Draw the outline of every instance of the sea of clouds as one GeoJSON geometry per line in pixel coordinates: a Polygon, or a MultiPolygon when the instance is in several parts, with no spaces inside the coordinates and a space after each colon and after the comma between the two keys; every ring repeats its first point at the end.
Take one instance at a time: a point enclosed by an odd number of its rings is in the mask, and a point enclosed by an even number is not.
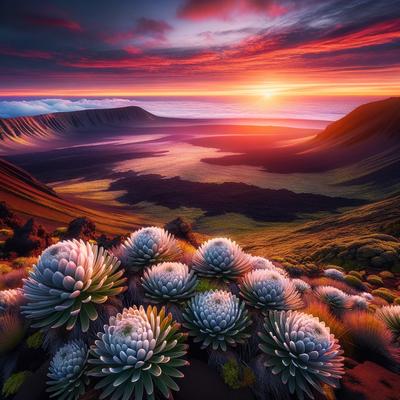
{"type": "Polygon", "coordinates": [[[322,98],[310,98],[299,101],[296,99],[268,104],[251,102],[247,103],[229,98],[159,98],[141,98],[137,99],[127,98],[45,98],[41,99],[35,98],[26,99],[14,98],[4,98],[0,100],[0,117],[7,118],[21,116],[29,116],[49,113],[75,111],[87,109],[93,109],[112,108],[130,106],[139,106],[159,116],[189,118],[284,118],[313,120],[332,121],[338,119],[359,105],[371,101],[360,97],[339,99],[322,98]]]}

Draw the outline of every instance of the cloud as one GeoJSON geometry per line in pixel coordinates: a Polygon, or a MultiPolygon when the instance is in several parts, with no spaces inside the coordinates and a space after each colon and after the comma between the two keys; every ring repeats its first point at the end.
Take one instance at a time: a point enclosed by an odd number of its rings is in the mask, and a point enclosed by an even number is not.
{"type": "Polygon", "coordinates": [[[49,99],[27,100],[6,100],[0,101],[0,118],[8,118],[20,116],[28,116],[60,112],[77,111],[87,109],[113,108],[137,105],[137,102],[129,99],[121,99],[114,98],[110,99],[80,99],[76,100],[64,99],[49,99]]]}
{"type": "Polygon", "coordinates": [[[77,31],[79,32],[83,30],[79,23],[75,21],[63,18],[35,15],[28,15],[23,18],[25,22],[32,26],[52,28],[56,28],[65,29],[71,31],[77,31]]]}
{"type": "Polygon", "coordinates": [[[186,0],[182,7],[178,9],[177,15],[181,18],[193,20],[201,20],[209,18],[228,19],[235,15],[239,15],[247,13],[264,13],[272,17],[276,17],[285,14],[289,9],[285,1],[265,0],[221,0],[217,1],[213,0],[186,0]]]}

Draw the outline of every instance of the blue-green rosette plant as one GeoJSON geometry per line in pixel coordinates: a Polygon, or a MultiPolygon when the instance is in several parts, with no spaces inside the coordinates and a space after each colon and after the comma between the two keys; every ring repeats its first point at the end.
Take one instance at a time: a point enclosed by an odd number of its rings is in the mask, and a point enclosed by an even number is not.
{"type": "Polygon", "coordinates": [[[256,308],[260,308],[264,310],[269,309],[296,309],[303,306],[300,293],[296,289],[290,279],[285,278],[278,272],[272,270],[260,269],[259,269],[248,272],[243,278],[239,286],[241,295],[245,299],[246,303],[256,308]]]}
{"type": "Polygon", "coordinates": [[[68,330],[72,329],[78,321],[83,332],[88,330],[90,322],[96,320],[98,316],[96,305],[106,302],[109,297],[117,295],[124,290],[123,270],[119,270],[119,261],[102,248],[86,242],[74,240],[60,242],[47,248],[40,257],[37,264],[30,273],[28,278],[24,280],[23,289],[27,304],[21,307],[23,313],[26,317],[35,321],[32,327],[46,327],[57,328],[65,325],[68,330]]]}
{"type": "Polygon", "coordinates": [[[236,279],[251,269],[250,256],[243,252],[243,251],[235,242],[225,238],[214,238],[202,244],[193,257],[192,261],[194,270],[202,276],[228,279],[236,279]]]}
{"type": "Polygon", "coordinates": [[[114,250],[114,254],[121,260],[124,267],[130,272],[136,272],[140,271],[147,266],[162,262],[175,261],[181,256],[181,250],[177,241],[172,235],[162,228],[154,227],[145,227],[133,232],[120,247],[114,250]]]}
{"type": "Polygon", "coordinates": [[[142,284],[145,290],[146,295],[156,302],[169,301],[174,302],[186,299],[192,296],[197,284],[197,278],[193,270],[189,272],[188,266],[186,264],[175,262],[168,262],[155,265],[146,269],[142,278],[142,284]]]}
{"type": "Polygon", "coordinates": [[[88,383],[88,379],[85,375],[85,371],[88,354],[87,346],[81,340],[74,340],[61,347],[56,353],[50,363],[49,370],[47,375],[50,379],[47,383],[48,387],[46,391],[50,393],[49,398],[55,397],[58,400],[76,400],[85,393],[85,387],[88,383]]]}
{"type": "Polygon", "coordinates": [[[265,316],[263,328],[259,335],[261,342],[258,347],[266,354],[264,365],[275,375],[279,375],[283,383],[287,385],[291,394],[296,394],[299,399],[303,399],[305,393],[309,398],[314,399],[313,389],[323,393],[323,383],[336,388],[338,383],[344,373],[342,351],[338,342],[327,326],[316,317],[297,311],[270,311],[265,316]]]}
{"type": "Polygon", "coordinates": [[[188,364],[182,357],[186,354],[185,335],[179,331],[179,324],[173,321],[171,315],[165,315],[164,306],[159,313],[156,308],[149,306],[146,311],[141,305],[139,309],[134,306],[110,318],[109,325],[104,325],[104,332],[98,333],[98,339],[91,348],[91,356],[88,362],[94,366],[87,374],[101,379],[94,388],[102,389],[101,400],[110,396],[113,400],[134,398],[136,400],[144,399],[153,400],[161,393],[165,398],[170,398],[172,390],[178,392],[179,388],[173,379],[184,377],[178,368],[188,364]]]}
{"type": "Polygon", "coordinates": [[[189,300],[187,307],[184,311],[183,316],[185,320],[183,324],[189,331],[189,335],[194,336],[194,342],[201,342],[202,349],[211,346],[213,350],[220,350],[227,351],[227,345],[235,346],[238,343],[243,343],[250,335],[246,332],[247,328],[251,323],[244,302],[241,302],[238,297],[229,292],[221,290],[210,290],[210,291],[199,293],[189,300]]]}

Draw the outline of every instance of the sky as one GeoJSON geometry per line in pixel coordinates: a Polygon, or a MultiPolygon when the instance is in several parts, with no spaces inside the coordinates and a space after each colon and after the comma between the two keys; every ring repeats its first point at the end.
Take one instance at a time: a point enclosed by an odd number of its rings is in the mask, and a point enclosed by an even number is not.
{"type": "Polygon", "coordinates": [[[257,97],[267,99],[306,96],[335,96],[388,97],[400,94],[400,0],[297,0],[149,0],[145,1],[123,0],[50,0],[1,0],[0,5],[0,96],[17,98],[38,97],[47,98],[86,97],[187,97],[257,97]]]}

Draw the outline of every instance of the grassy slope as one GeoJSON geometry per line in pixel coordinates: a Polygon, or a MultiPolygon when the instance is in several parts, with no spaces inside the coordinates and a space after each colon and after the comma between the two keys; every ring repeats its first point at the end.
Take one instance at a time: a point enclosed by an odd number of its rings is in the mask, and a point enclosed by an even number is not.
{"type": "Polygon", "coordinates": [[[273,224],[268,227],[260,227],[253,232],[239,233],[235,237],[247,250],[253,253],[271,257],[276,256],[290,256],[301,259],[310,255],[317,251],[324,245],[346,241],[357,240],[363,236],[382,232],[382,227],[400,218],[400,194],[383,200],[347,211],[336,216],[329,216],[314,222],[289,224],[273,224]]]}

